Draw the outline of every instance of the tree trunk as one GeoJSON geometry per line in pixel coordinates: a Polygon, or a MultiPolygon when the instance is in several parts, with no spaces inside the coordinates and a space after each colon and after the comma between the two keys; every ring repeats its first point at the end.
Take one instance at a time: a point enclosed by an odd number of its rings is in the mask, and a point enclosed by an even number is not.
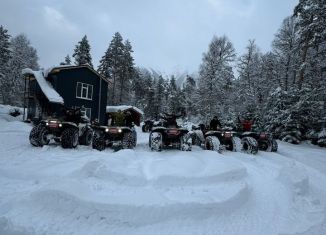
{"type": "Polygon", "coordinates": [[[286,65],[285,81],[285,91],[289,90],[288,89],[288,82],[289,72],[289,68],[291,57],[289,54],[288,57],[286,65]]]}
{"type": "Polygon", "coordinates": [[[115,88],[116,82],[115,71],[113,74],[113,81],[112,96],[112,105],[115,105],[115,88]]]}
{"type": "Polygon", "coordinates": [[[300,68],[299,76],[298,87],[300,91],[302,88],[304,77],[306,59],[309,45],[308,46],[309,39],[308,41],[309,37],[307,35],[305,42],[303,50],[302,58],[302,62],[301,64],[302,68],[300,68]]]}
{"type": "Polygon", "coordinates": [[[124,77],[123,77],[119,80],[121,81],[120,84],[121,82],[120,87],[120,94],[119,101],[121,105],[122,103],[123,90],[124,82],[124,77]]]}

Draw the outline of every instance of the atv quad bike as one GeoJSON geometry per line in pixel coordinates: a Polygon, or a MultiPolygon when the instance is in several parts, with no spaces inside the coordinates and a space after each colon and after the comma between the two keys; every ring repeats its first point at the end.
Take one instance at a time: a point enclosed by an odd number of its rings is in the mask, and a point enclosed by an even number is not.
{"type": "Polygon", "coordinates": [[[205,149],[214,151],[221,152],[224,150],[232,151],[237,152],[241,151],[242,147],[240,138],[235,135],[236,133],[231,131],[225,130],[209,130],[203,134],[205,139],[204,145],[205,149]]]}
{"type": "Polygon", "coordinates": [[[149,138],[149,146],[152,151],[160,151],[164,148],[171,147],[179,149],[183,151],[191,151],[192,145],[192,140],[190,134],[189,134],[187,129],[183,128],[173,127],[166,127],[160,126],[162,127],[154,127],[151,132],[149,138]]]}
{"type": "Polygon", "coordinates": [[[165,114],[165,115],[160,117],[164,120],[154,123],[152,130],[149,137],[149,146],[152,151],[160,151],[164,148],[173,147],[181,150],[182,151],[191,151],[192,145],[192,140],[191,135],[187,129],[178,126],[176,122],[176,118],[181,116],[165,114]]]}
{"type": "Polygon", "coordinates": [[[251,145],[257,145],[259,150],[264,151],[272,152],[276,152],[278,148],[278,145],[276,141],[271,134],[263,132],[257,131],[258,132],[252,131],[251,131],[254,120],[241,120],[239,119],[242,126],[242,133],[240,130],[239,134],[239,138],[240,137],[243,144],[243,147],[248,149],[249,153],[251,151],[256,151],[255,149],[251,149],[251,145]]]}
{"type": "Polygon", "coordinates": [[[62,148],[76,148],[78,144],[85,145],[90,145],[93,137],[93,131],[90,125],[89,121],[87,117],[82,116],[80,108],[76,109],[65,109],[65,116],[62,118],[49,118],[41,121],[37,126],[33,127],[30,133],[29,138],[30,142],[33,146],[40,147],[48,145],[51,139],[54,139],[55,142],[61,142],[62,148]]]}
{"type": "Polygon", "coordinates": [[[220,153],[225,150],[237,152],[243,151],[247,153],[254,154],[258,153],[258,145],[255,140],[250,137],[241,140],[237,132],[232,131],[228,129],[222,129],[214,130],[206,129],[204,124],[202,124],[197,127],[193,127],[192,132],[194,141],[193,144],[197,145],[207,150],[216,151],[220,153]]]}
{"type": "Polygon", "coordinates": [[[104,126],[94,125],[92,126],[95,132],[93,139],[93,142],[92,147],[100,151],[104,150],[107,147],[116,147],[126,149],[132,149],[136,146],[137,140],[137,135],[135,130],[134,127],[128,127],[124,126],[120,127],[116,126],[104,126]]]}

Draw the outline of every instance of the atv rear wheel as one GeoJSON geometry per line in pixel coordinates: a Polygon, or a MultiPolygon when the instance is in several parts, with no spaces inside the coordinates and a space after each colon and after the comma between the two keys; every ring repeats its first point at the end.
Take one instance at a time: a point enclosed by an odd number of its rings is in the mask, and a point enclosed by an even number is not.
{"type": "Polygon", "coordinates": [[[162,144],[163,146],[162,139],[162,134],[158,132],[152,132],[150,135],[150,147],[152,151],[161,151],[162,149],[162,144]]]}
{"type": "Polygon", "coordinates": [[[64,130],[63,131],[61,137],[61,144],[63,148],[76,148],[78,144],[79,135],[78,130],[79,129],[70,127],[64,130]]]}
{"type": "Polygon", "coordinates": [[[106,145],[104,136],[103,136],[96,134],[95,134],[93,138],[93,140],[92,145],[93,149],[98,149],[96,150],[103,151],[106,147],[106,145]]]}
{"type": "Polygon", "coordinates": [[[91,129],[87,129],[79,139],[79,143],[82,145],[90,146],[89,145],[91,144],[93,137],[93,131],[91,129]]]}
{"type": "Polygon", "coordinates": [[[277,152],[278,148],[278,144],[276,140],[274,139],[272,139],[271,144],[271,152],[277,152]]]}
{"type": "Polygon", "coordinates": [[[242,148],[241,139],[238,137],[232,137],[232,143],[233,147],[232,151],[236,152],[240,152],[242,148]]]}
{"type": "Polygon", "coordinates": [[[205,140],[205,149],[208,150],[220,152],[221,151],[220,148],[220,142],[218,138],[214,136],[207,136],[205,140]]]}
{"type": "Polygon", "coordinates": [[[241,140],[242,146],[242,150],[247,153],[252,154],[257,154],[258,150],[258,143],[255,138],[249,137],[245,137],[241,140]]]}

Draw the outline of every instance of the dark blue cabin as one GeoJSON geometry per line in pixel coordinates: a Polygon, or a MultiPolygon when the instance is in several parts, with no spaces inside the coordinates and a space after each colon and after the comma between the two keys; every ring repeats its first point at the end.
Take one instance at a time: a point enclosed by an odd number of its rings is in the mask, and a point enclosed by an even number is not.
{"type": "Polygon", "coordinates": [[[24,107],[27,107],[27,111],[26,120],[41,119],[47,116],[62,115],[63,107],[84,107],[85,115],[91,120],[97,119],[102,124],[106,123],[105,117],[106,113],[108,81],[97,73],[94,69],[87,65],[83,65],[79,66],[61,66],[52,68],[46,72],[38,71],[34,71],[27,69],[22,71],[26,75],[25,84],[25,103],[24,107]]]}

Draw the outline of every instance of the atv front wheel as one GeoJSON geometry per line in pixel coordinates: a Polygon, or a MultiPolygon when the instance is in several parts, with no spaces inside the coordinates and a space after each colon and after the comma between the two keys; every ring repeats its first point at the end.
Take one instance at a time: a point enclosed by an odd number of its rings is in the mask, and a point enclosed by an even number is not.
{"type": "Polygon", "coordinates": [[[241,140],[242,146],[242,150],[247,153],[252,154],[257,154],[258,150],[258,143],[255,138],[249,137],[245,137],[241,140]]]}
{"type": "Polygon", "coordinates": [[[192,147],[192,139],[191,134],[188,133],[186,134],[182,136],[181,135],[180,142],[180,149],[183,151],[191,151],[192,147]]]}
{"type": "Polygon", "coordinates": [[[71,128],[71,127],[64,130],[63,131],[61,137],[61,144],[63,148],[76,148],[78,144],[79,135],[78,130],[77,128],[71,128]]]}
{"type": "Polygon", "coordinates": [[[124,133],[122,141],[122,148],[125,149],[133,149],[135,147],[136,143],[136,141],[135,136],[133,132],[127,132],[125,133],[124,133]]]}
{"type": "Polygon", "coordinates": [[[38,125],[33,127],[31,131],[29,136],[29,140],[31,144],[32,145],[36,147],[40,147],[41,146],[39,140],[39,136],[40,132],[44,127],[40,124],[38,125]]]}
{"type": "Polygon", "coordinates": [[[96,150],[103,151],[106,147],[106,145],[104,137],[99,135],[95,134],[93,138],[93,140],[92,145],[93,149],[98,149],[96,150]]]}
{"type": "Polygon", "coordinates": [[[274,139],[272,139],[271,144],[271,152],[277,152],[278,148],[278,144],[276,140],[274,139]]]}
{"type": "Polygon", "coordinates": [[[272,144],[270,140],[262,140],[264,141],[260,141],[258,142],[259,148],[259,150],[264,151],[270,152],[271,150],[272,144]]]}
{"type": "Polygon", "coordinates": [[[79,139],[79,143],[82,145],[90,146],[89,145],[91,144],[93,137],[93,131],[90,129],[88,129],[88,131],[87,129],[79,139]]]}
{"type": "Polygon", "coordinates": [[[150,135],[150,147],[152,151],[161,151],[162,149],[162,144],[163,146],[162,139],[162,134],[158,132],[152,132],[150,135]]]}
{"type": "Polygon", "coordinates": [[[207,138],[206,136],[205,143],[205,149],[208,150],[220,152],[220,142],[218,138],[214,136],[208,136],[207,138]]]}
{"type": "Polygon", "coordinates": [[[242,147],[241,140],[239,137],[232,137],[232,151],[236,152],[240,152],[242,147]]]}
{"type": "Polygon", "coordinates": [[[50,141],[50,139],[48,137],[49,132],[48,131],[43,125],[40,129],[39,136],[38,135],[39,140],[40,141],[38,141],[41,147],[45,145],[48,145],[50,141]]]}

